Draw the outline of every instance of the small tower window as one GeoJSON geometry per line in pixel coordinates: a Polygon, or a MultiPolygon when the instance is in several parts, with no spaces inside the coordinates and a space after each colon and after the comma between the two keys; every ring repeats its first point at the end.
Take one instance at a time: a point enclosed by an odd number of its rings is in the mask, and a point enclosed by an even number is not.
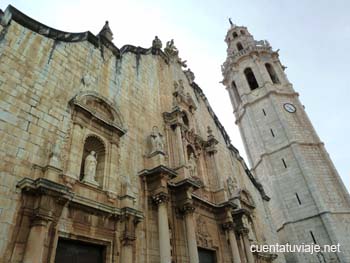
{"type": "Polygon", "coordinates": [[[276,73],[272,65],[268,63],[266,63],[265,66],[273,83],[275,84],[279,84],[280,82],[276,73]]]}
{"type": "Polygon", "coordinates": [[[238,36],[239,35],[235,32],[233,32],[232,36],[233,34],[233,38],[237,38],[238,36]]]}
{"type": "Polygon", "coordinates": [[[257,81],[253,72],[251,68],[246,68],[244,71],[244,73],[246,77],[248,83],[251,90],[257,89],[259,87],[257,81]]]}
{"type": "Polygon", "coordinates": [[[310,231],[310,234],[315,245],[316,243],[317,245],[317,242],[314,235],[312,231],[310,231]]]}
{"type": "Polygon", "coordinates": [[[287,165],[284,159],[283,158],[281,159],[285,168],[287,168],[287,165]]]}
{"type": "Polygon", "coordinates": [[[236,102],[237,102],[237,104],[241,103],[241,99],[238,92],[237,87],[234,81],[232,81],[232,88],[236,102]]]}
{"type": "Polygon", "coordinates": [[[245,35],[245,31],[244,30],[240,30],[240,33],[243,35],[245,35]]]}
{"type": "Polygon", "coordinates": [[[238,41],[237,46],[238,51],[239,51],[243,49],[243,45],[239,42],[238,41]]]}

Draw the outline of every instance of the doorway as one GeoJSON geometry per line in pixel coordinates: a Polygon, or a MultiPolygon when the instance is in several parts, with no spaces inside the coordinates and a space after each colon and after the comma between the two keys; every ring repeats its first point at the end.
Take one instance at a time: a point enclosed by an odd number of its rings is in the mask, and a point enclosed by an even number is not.
{"type": "Polygon", "coordinates": [[[216,263],[216,255],[215,251],[201,248],[198,248],[199,262],[200,263],[216,263]]]}
{"type": "Polygon", "coordinates": [[[101,245],[97,245],[73,240],[59,238],[56,252],[55,263],[104,263],[104,253],[105,247],[101,245]]]}

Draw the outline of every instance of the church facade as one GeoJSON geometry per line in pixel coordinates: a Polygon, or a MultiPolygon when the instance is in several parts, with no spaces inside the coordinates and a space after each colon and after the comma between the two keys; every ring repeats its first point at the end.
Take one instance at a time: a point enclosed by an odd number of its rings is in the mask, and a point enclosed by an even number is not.
{"type": "MultiPolygon", "coordinates": [[[[303,168],[310,169],[305,163],[299,164],[304,181],[299,184],[310,188],[300,188],[299,201],[309,203],[302,214],[288,203],[296,190],[284,184],[279,190],[271,179],[284,175],[273,161],[282,159],[275,144],[258,137],[254,120],[256,103],[247,100],[250,92],[263,103],[268,115],[272,106],[264,99],[266,89],[276,89],[270,97],[287,96],[291,105],[284,107],[303,113],[282,69],[275,66],[278,61],[266,42],[256,43],[246,29],[232,25],[226,39],[229,45],[227,61],[223,65],[224,83],[228,88],[242,132],[252,167],[250,171],[229,138],[200,87],[196,84],[194,74],[181,59],[172,39],[164,45],[156,36],[148,49],[129,45],[118,48],[112,43],[113,35],[107,21],[98,36],[90,32],[68,33],[48,27],[9,6],[0,16],[0,137],[1,143],[0,186],[0,262],[76,262],[168,263],[173,262],[205,263],[210,262],[237,263],[271,262],[348,262],[348,252],[319,255],[278,253],[251,251],[251,245],[310,242],[306,235],[312,233],[317,242],[349,244],[349,222],[348,217],[349,197],[329,159],[324,159],[332,170],[324,177],[320,176],[319,181],[331,185],[334,195],[327,196],[324,188],[316,193],[310,190],[320,186],[310,178],[306,178],[303,168]],[[265,87],[261,87],[263,76],[258,75],[254,82],[252,75],[256,69],[252,63],[260,58],[270,60],[271,67],[264,77],[271,77],[265,87]],[[252,72],[246,74],[246,79],[237,79],[241,70],[245,75],[247,64],[252,72]],[[233,37],[236,29],[244,30],[244,40],[240,35],[233,37]],[[243,91],[248,85],[258,85],[252,90],[243,91]],[[274,86],[274,78],[286,85],[274,86]],[[242,47],[236,51],[238,38],[242,47]],[[236,61],[232,60],[231,54],[238,57],[236,61]],[[270,145],[268,150],[260,145],[270,145]]],[[[326,158],[322,145],[308,141],[316,158],[326,158]]],[[[282,148],[297,147],[302,161],[305,149],[293,144],[282,148]]],[[[292,165],[288,154],[283,159],[287,166],[292,165]]],[[[313,177],[321,174],[315,170],[313,177]]],[[[280,130],[276,129],[276,138],[280,130]]]]}

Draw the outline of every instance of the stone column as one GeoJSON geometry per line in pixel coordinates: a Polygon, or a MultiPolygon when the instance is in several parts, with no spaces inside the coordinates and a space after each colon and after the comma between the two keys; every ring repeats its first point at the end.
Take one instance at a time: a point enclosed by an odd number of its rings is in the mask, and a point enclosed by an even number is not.
{"type": "Polygon", "coordinates": [[[241,263],[241,260],[238,247],[236,238],[234,230],[234,226],[233,222],[228,222],[222,225],[227,234],[229,238],[230,246],[233,258],[233,262],[236,263],[241,263]]]}
{"type": "Polygon", "coordinates": [[[153,197],[154,202],[158,205],[158,225],[159,237],[160,259],[160,263],[171,263],[171,247],[170,242],[169,227],[167,209],[167,204],[168,198],[167,194],[163,193],[161,193],[154,196],[153,197]]]}
{"type": "Polygon", "coordinates": [[[175,130],[176,134],[177,142],[178,153],[179,155],[179,166],[184,165],[185,163],[183,145],[181,131],[181,127],[178,123],[175,130]]]}
{"type": "Polygon", "coordinates": [[[250,249],[250,243],[248,234],[250,229],[244,228],[240,230],[242,238],[242,239],[247,258],[247,263],[254,263],[255,261],[254,257],[250,249]]]}
{"type": "Polygon", "coordinates": [[[27,245],[25,251],[23,262],[24,263],[40,263],[44,262],[43,257],[44,250],[45,240],[47,236],[48,228],[47,230],[48,221],[40,218],[41,219],[35,219],[32,224],[31,227],[27,241],[27,245]]]}
{"type": "Polygon", "coordinates": [[[187,204],[182,208],[184,215],[186,231],[187,243],[189,255],[189,262],[192,263],[199,263],[199,259],[198,252],[196,237],[194,220],[193,215],[193,213],[195,209],[192,204],[187,204]]]}
{"type": "Polygon", "coordinates": [[[136,235],[135,233],[136,229],[136,225],[139,223],[139,219],[134,215],[126,211],[124,211],[125,214],[123,215],[121,220],[123,223],[123,228],[124,230],[121,237],[121,258],[120,262],[127,263],[132,263],[134,262],[133,257],[133,251],[134,243],[136,239],[136,235]]]}
{"type": "Polygon", "coordinates": [[[108,191],[112,193],[116,193],[117,191],[117,178],[117,171],[118,167],[116,163],[117,163],[118,159],[118,147],[116,142],[112,142],[111,144],[110,157],[110,171],[108,176],[107,185],[106,183],[104,184],[108,191]]]}

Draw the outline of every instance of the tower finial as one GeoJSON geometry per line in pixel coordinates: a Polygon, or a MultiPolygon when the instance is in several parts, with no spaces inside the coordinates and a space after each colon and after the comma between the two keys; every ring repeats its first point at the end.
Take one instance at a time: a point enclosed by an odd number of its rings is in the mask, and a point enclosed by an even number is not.
{"type": "Polygon", "coordinates": [[[99,34],[100,35],[104,36],[104,37],[110,41],[114,40],[113,39],[113,34],[109,26],[109,22],[107,21],[106,20],[105,24],[99,34]]]}
{"type": "Polygon", "coordinates": [[[232,28],[234,25],[232,21],[231,18],[228,18],[229,22],[232,28]]]}

